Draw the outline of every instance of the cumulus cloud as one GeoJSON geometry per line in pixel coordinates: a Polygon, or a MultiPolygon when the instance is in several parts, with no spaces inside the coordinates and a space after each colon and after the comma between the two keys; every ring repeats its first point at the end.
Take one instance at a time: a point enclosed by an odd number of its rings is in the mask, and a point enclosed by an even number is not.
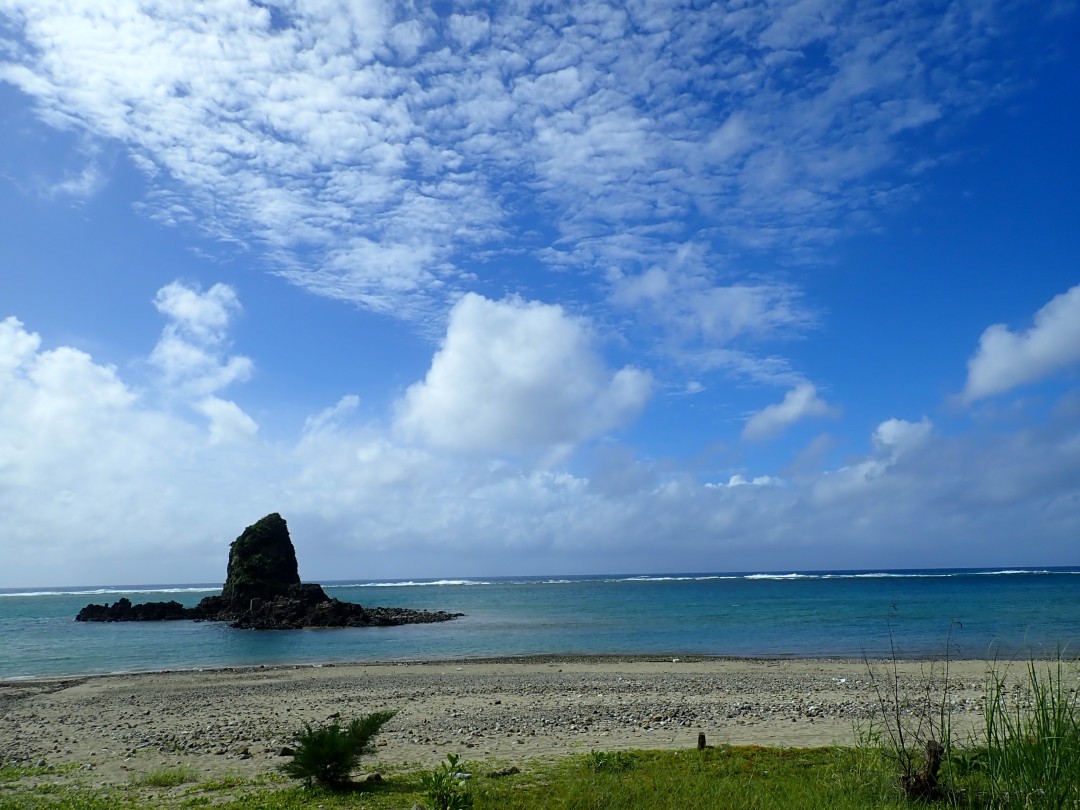
{"type": "Polygon", "coordinates": [[[893,486],[918,486],[917,482],[913,484],[908,473],[898,471],[897,466],[903,458],[907,469],[920,466],[917,460],[921,453],[931,449],[930,439],[933,432],[933,423],[924,416],[918,423],[892,417],[879,424],[871,436],[872,453],[862,459],[816,477],[809,489],[811,499],[822,506],[842,502],[850,502],[863,497],[872,497],[871,492],[883,493],[893,486]]]}
{"type": "Polygon", "coordinates": [[[234,402],[209,395],[193,406],[209,420],[209,440],[212,445],[232,443],[253,437],[257,432],[258,424],[234,402]]]}
{"type": "Polygon", "coordinates": [[[930,437],[933,430],[933,424],[927,417],[923,417],[921,421],[915,423],[905,420],[894,418],[888,419],[877,426],[871,439],[876,450],[887,455],[891,459],[895,459],[904,454],[925,444],[930,437]]]}
{"type": "Polygon", "coordinates": [[[199,544],[218,532],[221,520],[229,518],[238,504],[252,510],[262,497],[236,486],[249,475],[245,488],[263,479],[259,468],[248,469],[244,459],[218,457],[210,436],[186,419],[150,405],[138,391],[124,382],[116,368],[95,362],[90,355],[67,346],[43,349],[40,338],[12,317],[0,322],[0,509],[7,517],[9,529],[5,539],[5,584],[81,584],[152,579],[153,569],[195,580],[201,562],[216,552],[199,544]]]}
{"type": "Polygon", "coordinates": [[[445,338],[424,380],[410,387],[399,406],[397,425],[405,434],[417,436],[437,447],[486,452],[525,452],[573,446],[623,424],[642,409],[651,391],[650,374],[630,366],[612,372],[606,368],[597,351],[589,324],[582,318],[567,314],[561,306],[511,299],[494,301],[469,293],[452,309],[445,338]]]}
{"type": "MultiPolygon", "coordinates": [[[[10,317],[0,322],[0,511],[6,516],[2,586],[160,580],[162,570],[181,581],[214,581],[224,569],[229,541],[250,521],[273,510],[285,513],[302,550],[303,574],[312,578],[509,574],[529,570],[573,572],[610,571],[612,558],[626,571],[772,569],[780,557],[793,568],[997,564],[1063,564],[1071,561],[1079,528],[1074,496],[1080,486],[1080,438],[1072,409],[1063,404],[1041,429],[953,438],[936,435],[929,420],[886,419],[866,439],[867,452],[843,467],[804,469],[798,479],[782,481],[766,470],[733,473],[722,483],[703,483],[689,471],[622,452],[594,476],[440,446],[403,442],[386,426],[360,419],[354,394],[313,415],[298,434],[278,441],[252,441],[252,425],[223,398],[200,400],[204,414],[167,408],[126,383],[119,372],[70,347],[43,348],[41,338],[10,317]],[[1027,537],[1023,559],[1015,557],[1015,538],[1027,537]]],[[[479,362],[506,386],[515,364],[492,361],[502,351],[521,358],[519,338],[542,335],[570,347],[589,347],[586,325],[557,309],[520,301],[464,301],[459,329],[486,323],[484,334],[500,346],[479,362]]],[[[584,380],[603,396],[616,375],[599,364],[584,380]]],[[[489,441],[474,421],[464,420],[469,449],[489,441]]],[[[580,439],[582,430],[556,431],[547,416],[539,421],[560,440],[580,439]]],[[[568,418],[579,426],[589,422],[571,397],[568,418]]],[[[444,349],[463,348],[449,332],[444,349]]],[[[496,390],[505,405],[523,402],[496,390]]]]}
{"type": "Polygon", "coordinates": [[[768,439],[780,434],[793,424],[808,418],[836,416],[838,411],[818,395],[816,387],[808,382],[803,382],[786,393],[782,402],[769,405],[751,416],[747,421],[742,432],[742,438],[753,441],[768,439]]]}
{"type": "Polygon", "coordinates": [[[169,320],[150,356],[150,362],[161,371],[168,388],[193,395],[206,396],[235,382],[249,380],[254,368],[252,361],[243,355],[227,355],[227,328],[230,321],[241,309],[235,291],[226,285],[216,284],[204,293],[194,286],[187,286],[180,282],[173,282],[157,292],[154,303],[156,307],[169,320]]]}
{"type": "Polygon", "coordinates": [[[967,403],[994,396],[1043,379],[1080,363],[1080,284],[1056,296],[1035,314],[1033,327],[1023,332],[1013,332],[1004,324],[993,324],[982,333],[976,353],[968,362],[968,376],[961,398],[967,403]]]}

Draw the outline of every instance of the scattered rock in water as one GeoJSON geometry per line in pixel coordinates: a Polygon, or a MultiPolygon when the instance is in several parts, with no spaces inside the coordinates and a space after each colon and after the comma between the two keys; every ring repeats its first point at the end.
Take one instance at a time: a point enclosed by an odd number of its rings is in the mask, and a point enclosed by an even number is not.
{"type": "Polygon", "coordinates": [[[364,627],[443,622],[464,614],[442,611],[424,611],[401,608],[368,608],[328,597],[319,584],[300,582],[296,556],[286,522],[278,513],[272,513],[246,529],[231,545],[226,580],[221,595],[205,597],[196,607],[188,608],[175,601],[133,604],[125,597],[110,605],[87,604],[76,617],[76,621],[112,622],[181,620],[224,621],[236,628],[264,630],[316,627],[364,627]]]}
{"type": "Polygon", "coordinates": [[[186,608],[180,603],[175,601],[134,604],[127,598],[122,598],[112,605],[100,605],[90,604],[81,610],[76,618],[77,621],[115,622],[120,621],[160,621],[193,618],[189,613],[191,609],[186,608]]]}

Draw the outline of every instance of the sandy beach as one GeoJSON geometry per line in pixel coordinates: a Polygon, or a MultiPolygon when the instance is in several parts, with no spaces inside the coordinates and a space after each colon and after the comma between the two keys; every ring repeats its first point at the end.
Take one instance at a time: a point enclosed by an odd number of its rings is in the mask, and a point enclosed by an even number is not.
{"type": "MultiPolygon", "coordinates": [[[[304,721],[321,723],[338,714],[345,720],[377,709],[398,710],[379,738],[378,752],[365,766],[431,765],[453,752],[469,760],[516,762],[595,750],[693,748],[702,732],[710,745],[733,744],[803,747],[854,743],[856,725],[864,725],[877,712],[877,700],[865,662],[830,660],[756,660],[624,658],[547,658],[398,664],[301,666],[171,672],[0,682],[0,763],[76,767],[62,770],[93,786],[114,786],[161,767],[190,766],[204,779],[227,775],[255,776],[283,763],[282,750],[304,721]]],[[[984,661],[954,661],[948,666],[954,725],[962,730],[979,721],[988,668],[984,661]]],[[[931,681],[941,684],[942,663],[902,662],[900,686],[917,701],[931,681]]],[[[874,664],[878,676],[885,676],[887,663],[874,664]]]]}

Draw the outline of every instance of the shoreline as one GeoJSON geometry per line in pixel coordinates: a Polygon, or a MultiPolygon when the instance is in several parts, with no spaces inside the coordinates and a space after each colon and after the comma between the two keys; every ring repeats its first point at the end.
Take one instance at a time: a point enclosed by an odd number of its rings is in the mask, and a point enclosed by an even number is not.
{"type": "MultiPolygon", "coordinates": [[[[881,677],[892,672],[892,659],[756,659],[649,655],[629,656],[538,656],[409,662],[297,664],[0,681],[0,763],[62,768],[50,779],[94,787],[119,786],[155,769],[187,766],[204,779],[230,775],[250,777],[276,769],[284,760],[281,751],[304,722],[323,723],[338,715],[345,720],[376,710],[391,709],[399,712],[378,738],[377,754],[361,763],[367,769],[395,766],[429,767],[454,752],[471,761],[523,762],[597,750],[693,748],[700,732],[713,744],[807,747],[855,744],[857,728],[870,722],[880,710],[868,667],[881,677]]],[[[949,691],[955,728],[964,735],[981,721],[987,676],[994,663],[981,660],[949,660],[949,691]]],[[[916,699],[941,683],[945,660],[896,660],[902,691],[916,699]]],[[[1023,675],[1019,668],[999,663],[998,674],[1023,675]]]]}
{"type": "Polygon", "coordinates": [[[885,664],[895,660],[898,664],[976,663],[1008,665],[1019,662],[1051,660],[1042,658],[1023,658],[995,659],[937,655],[915,656],[909,655],[893,657],[885,655],[855,657],[830,655],[812,656],[801,654],[748,656],[676,653],[608,653],[598,654],[564,653],[529,653],[518,655],[478,656],[442,658],[362,659],[288,662],[153,669],[139,669],[76,673],[0,676],[0,689],[17,684],[161,674],[209,673],[311,668],[357,667],[440,666],[452,664],[463,665],[481,664],[490,665],[519,663],[524,664],[558,662],[597,663],[661,663],[673,661],[691,663],[714,662],[824,662],[885,664]]]}

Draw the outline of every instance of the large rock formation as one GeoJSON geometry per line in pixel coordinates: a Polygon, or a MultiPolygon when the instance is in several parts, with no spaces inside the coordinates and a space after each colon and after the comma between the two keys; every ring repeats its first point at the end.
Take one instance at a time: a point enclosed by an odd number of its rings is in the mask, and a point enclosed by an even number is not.
{"type": "Polygon", "coordinates": [[[185,619],[229,622],[233,627],[256,629],[297,629],[307,627],[357,627],[442,622],[463,614],[422,611],[400,608],[368,608],[328,597],[319,584],[301,584],[295,552],[285,520],[274,512],[247,528],[231,545],[226,580],[221,596],[207,596],[195,608],[186,608],[176,601],[133,604],[124,597],[112,605],[87,605],[76,617],[76,621],[150,621],[185,619]]]}
{"type": "Polygon", "coordinates": [[[246,608],[252,599],[272,600],[287,594],[292,586],[300,584],[297,560],[286,522],[278,513],[272,513],[247,528],[231,545],[226,579],[221,596],[234,611],[246,608]]]}

